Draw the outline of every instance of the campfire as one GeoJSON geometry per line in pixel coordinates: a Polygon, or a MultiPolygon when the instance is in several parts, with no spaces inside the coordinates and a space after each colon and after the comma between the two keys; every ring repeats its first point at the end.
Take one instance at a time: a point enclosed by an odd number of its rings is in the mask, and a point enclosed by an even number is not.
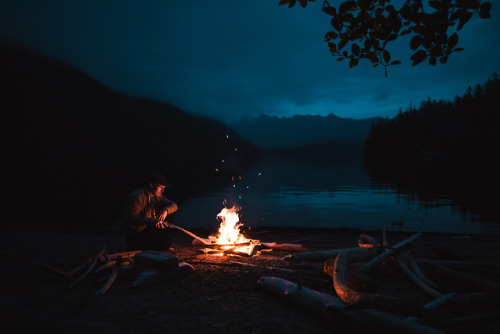
{"type": "MultiPolygon", "coordinates": [[[[228,255],[251,256],[258,255],[263,251],[281,250],[286,251],[296,251],[301,252],[306,250],[300,244],[293,244],[270,242],[262,242],[258,240],[246,238],[241,232],[240,227],[244,225],[239,221],[238,207],[223,208],[217,217],[221,222],[216,236],[209,236],[208,239],[201,238],[183,229],[182,230],[194,237],[193,246],[200,247],[199,251],[206,254],[219,255],[228,255]]],[[[174,226],[174,228],[181,229],[181,228],[174,226]]]]}

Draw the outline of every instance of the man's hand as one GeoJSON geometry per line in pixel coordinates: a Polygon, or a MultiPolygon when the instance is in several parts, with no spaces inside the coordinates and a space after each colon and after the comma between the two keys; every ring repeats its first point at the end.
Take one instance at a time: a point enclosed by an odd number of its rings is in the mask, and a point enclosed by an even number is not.
{"type": "Polygon", "coordinates": [[[167,216],[168,212],[166,209],[159,217],[158,219],[161,221],[165,221],[165,220],[167,216]]]}
{"type": "Polygon", "coordinates": [[[169,224],[166,222],[162,220],[159,220],[155,225],[156,228],[161,229],[169,227],[169,224]]]}

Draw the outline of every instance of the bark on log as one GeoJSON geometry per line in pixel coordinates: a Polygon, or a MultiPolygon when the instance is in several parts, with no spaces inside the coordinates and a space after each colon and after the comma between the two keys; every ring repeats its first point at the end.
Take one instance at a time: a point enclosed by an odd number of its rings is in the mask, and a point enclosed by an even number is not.
{"type": "Polygon", "coordinates": [[[316,251],[297,253],[292,254],[284,258],[287,259],[297,261],[324,262],[325,260],[334,258],[342,252],[350,254],[352,260],[356,261],[357,257],[362,258],[366,258],[367,255],[373,257],[377,255],[379,249],[365,249],[361,247],[352,247],[354,248],[349,248],[330,250],[320,251],[316,251]]]}
{"type": "Polygon", "coordinates": [[[430,333],[441,334],[445,332],[432,327],[406,320],[388,313],[372,310],[346,310],[344,302],[337,297],[307,288],[286,280],[274,277],[261,277],[258,281],[258,287],[263,290],[285,298],[290,301],[305,307],[310,310],[325,317],[329,321],[335,322],[335,326],[341,324],[347,326],[352,331],[354,327],[371,331],[375,328],[388,330],[391,332],[419,334],[430,333]]]}
{"type": "Polygon", "coordinates": [[[360,269],[364,272],[368,272],[374,269],[387,259],[394,255],[400,253],[410,243],[420,236],[421,236],[421,233],[416,233],[410,237],[394,245],[391,249],[387,250],[370,261],[363,265],[360,269]]]}

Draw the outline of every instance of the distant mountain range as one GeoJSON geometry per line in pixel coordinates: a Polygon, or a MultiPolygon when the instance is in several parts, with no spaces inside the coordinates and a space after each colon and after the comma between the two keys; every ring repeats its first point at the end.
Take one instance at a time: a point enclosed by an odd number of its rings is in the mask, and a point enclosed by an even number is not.
{"type": "Polygon", "coordinates": [[[128,96],[113,91],[74,67],[10,44],[0,42],[0,106],[2,117],[0,132],[2,149],[2,182],[5,198],[2,202],[4,218],[1,222],[15,225],[41,221],[64,224],[93,224],[110,222],[119,218],[124,199],[129,192],[142,185],[151,172],[161,172],[167,175],[172,186],[169,196],[177,202],[190,197],[205,185],[214,184],[239,174],[260,154],[257,148],[225,124],[211,119],[190,115],[172,105],[156,101],[128,96]]]}
{"type": "Polygon", "coordinates": [[[347,142],[361,145],[368,135],[374,122],[378,122],[381,118],[376,117],[372,118],[362,119],[340,118],[332,113],[327,116],[320,116],[298,115],[291,117],[281,117],[262,115],[252,118],[243,118],[240,120],[228,124],[243,136],[258,146],[263,148],[274,149],[281,149],[327,142],[347,142]]]}

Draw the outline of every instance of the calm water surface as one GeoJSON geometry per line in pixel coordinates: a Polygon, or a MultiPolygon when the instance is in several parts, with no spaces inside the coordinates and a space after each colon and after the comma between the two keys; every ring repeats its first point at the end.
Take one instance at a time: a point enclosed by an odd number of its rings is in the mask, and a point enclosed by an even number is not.
{"type": "Polygon", "coordinates": [[[246,226],[289,226],[333,228],[359,228],[363,230],[375,230],[427,232],[438,232],[468,234],[488,233],[500,234],[500,223],[489,223],[482,221],[477,217],[464,217],[447,199],[437,199],[430,202],[421,202],[407,194],[400,194],[390,185],[373,184],[360,161],[320,163],[304,159],[266,157],[243,175],[235,175],[234,181],[230,186],[211,190],[204,195],[190,200],[181,206],[176,218],[176,224],[188,228],[215,228],[220,226],[216,216],[224,206],[239,205],[240,209],[240,221],[246,226]]]}

